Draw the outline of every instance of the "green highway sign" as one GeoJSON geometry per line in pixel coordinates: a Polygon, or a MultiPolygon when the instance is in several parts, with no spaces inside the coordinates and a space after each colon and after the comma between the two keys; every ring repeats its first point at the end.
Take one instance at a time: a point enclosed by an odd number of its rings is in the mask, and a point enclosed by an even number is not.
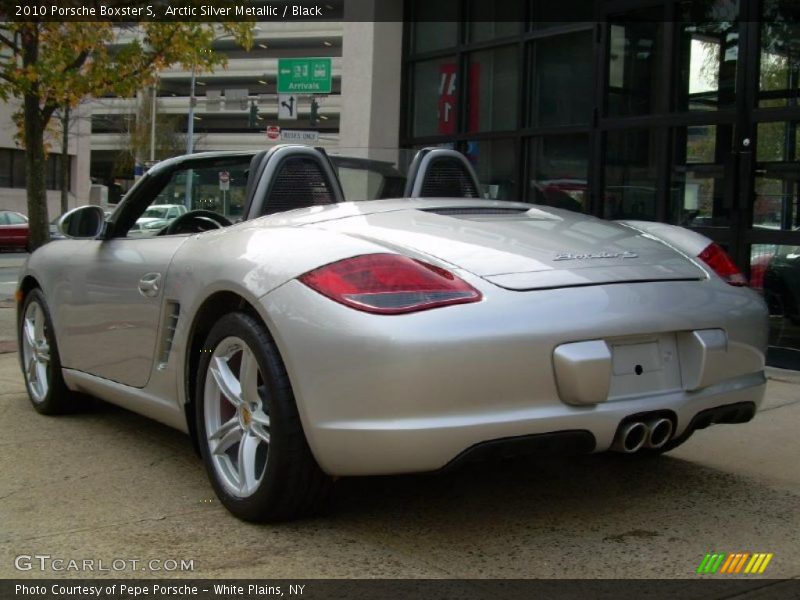
{"type": "Polygon", "coordinates": [[[292,58],[292,59],[278,59],[278,94],[331,94],[332,70],[332,58],[292,58]]]}

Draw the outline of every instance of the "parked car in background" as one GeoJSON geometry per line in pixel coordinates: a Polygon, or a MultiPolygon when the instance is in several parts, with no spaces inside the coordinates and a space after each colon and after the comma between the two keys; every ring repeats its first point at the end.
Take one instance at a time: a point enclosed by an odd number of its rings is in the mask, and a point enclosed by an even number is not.
{"type": "Polygon", "coordinates": [[[28,221],[26,216],[14,211],[2,210],[0,213],[0,250],[7,250],[26,251],[28,247],[29,232],[28,221]]]}
{"type": "Polygon", "coordinates": [[[164,205],[153,205],[146,209],[142,216],[138,218],[136,222],[131,229],[130,233],[134,235],[154,235],[173,221],[178,217],[188,212],[186,206],[178,204],[166,204],[164,205]]]}

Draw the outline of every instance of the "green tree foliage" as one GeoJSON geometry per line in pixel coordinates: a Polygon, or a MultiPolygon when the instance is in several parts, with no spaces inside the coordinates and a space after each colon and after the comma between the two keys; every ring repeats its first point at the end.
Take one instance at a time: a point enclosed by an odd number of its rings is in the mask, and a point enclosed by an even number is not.
{"type": "MultiPolygon", "coordinates": [[[[121,27],[108,22],[37,22],[6,22],[0,26],[0,100],[18,99],[22,103],[16,117],[19,128],[19,138],[26,150],[27,198],[31,247],[36,248],[48,240],[48,215],[45,184],[46,133],[56,110],[69,106],[74,107],[85,97],[106,95],[133,96],[142,87],[152,84],[158,72],[172,65],[209,70],[224,63],[224,57],[210,50],[214,37],[230,35],[246,48],[252,43],[252,23],[147,22],[121,27]]],[[[110,5],[130,6],[133,2],[122,0],[104,3],[110,5]]]]}

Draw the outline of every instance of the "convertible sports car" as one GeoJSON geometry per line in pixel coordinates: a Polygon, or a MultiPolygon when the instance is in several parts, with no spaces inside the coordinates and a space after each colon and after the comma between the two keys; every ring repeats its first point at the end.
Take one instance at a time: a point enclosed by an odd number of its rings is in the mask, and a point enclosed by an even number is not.
{"type": "Polygon", "coordinates": [[[36,250],[22,270],[18,292],[21,365],[34,408],[45,415],[73,410],[85,393],[121,405],[189,433],[202,456],[217,496],[232,513],[246,520],[281,520],[320,509],[336,476],[432,471],[462,459],[511,454],[619,451],[628,454],[656,454],[676,447],[695,431],[716,423],[741,423],[752,419],[765,391],[766,307],[720,247],[692,231],[657,223],[614,223],[556,208],[481,199],[475,173],[461,154],[445,149],[422,149],[410,167],[403,198],[345,203],[332,162],[322,151],[303,146],[278,146],[264,152],[199,154],[172,159],[152,167],[107,220],[98,207],[86,206],[65,215],[59,226],[66,239],[36,250]],[[171,202],[184,197],[190,209],[152,236],[131,236],[131,229],[149,206],[171,202]],[[226,172],[230,185],[222,194],[219,173],[226,172]]]}

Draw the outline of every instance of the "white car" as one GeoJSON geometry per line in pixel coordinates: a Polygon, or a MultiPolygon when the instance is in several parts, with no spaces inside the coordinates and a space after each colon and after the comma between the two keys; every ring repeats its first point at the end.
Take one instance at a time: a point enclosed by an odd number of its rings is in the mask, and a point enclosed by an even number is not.
{"type": "Polygon", "coordinates": [[[188,210],[185,205],[177,204],[166,204],[164,205],[153,205],[147,208],[131,229],[132,232],[139,232],[143,235],[154,235],[181,215],[186,214],[188,210]]]}

